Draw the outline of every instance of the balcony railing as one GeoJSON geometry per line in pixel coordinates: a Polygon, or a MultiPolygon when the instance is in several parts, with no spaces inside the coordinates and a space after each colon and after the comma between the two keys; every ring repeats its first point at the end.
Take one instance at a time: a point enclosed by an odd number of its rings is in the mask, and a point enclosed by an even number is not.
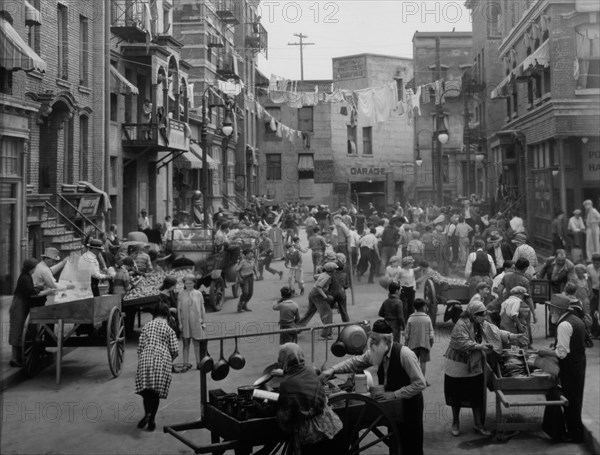
{"type": "Polygon", "coordinates": [[[240,9],[244,3],[238,0],[237,0],[216,0],[216,12],[219,17],[224,24],[232,25],[236,25],[240,23],[241,12],[240,9]]]}
{"type": "Polygon", "coordinates": [[[111,7],[111,32],[125,40],[142,41],[146,40],[146,24],[150,23],[151,18],[147,16],[149,10],[145,6],[145,2],[134,0],[113,0],[111,7]]]}
{"type": "Polygon", "coordinates": [[[254,50],[267,52],[268,44],[268,34],[265,28],[258,22],[253,23],[246,23],[245,38],[246,48],[254,49],[254,50]]]}
{"type": "Polygon", "coordinates": [[[230,52],[224,50],[218,54],[217,67],[217,73],[220,78],[228,80],[229,79],[239,79],[240,75],[238,67],[238,61],[236,57],[230,52]]]}
{"type": "Polygon", "coordinates": [[[189,129],[186,123],[169,118],[169,125],[167,129],[163,124],[151,123],[128,123],[122,125],[122,142],[124,146],[135,147],[160,148],[162,150],[189,150],[189,144],[190,138],[188,133],[189,129]]]}

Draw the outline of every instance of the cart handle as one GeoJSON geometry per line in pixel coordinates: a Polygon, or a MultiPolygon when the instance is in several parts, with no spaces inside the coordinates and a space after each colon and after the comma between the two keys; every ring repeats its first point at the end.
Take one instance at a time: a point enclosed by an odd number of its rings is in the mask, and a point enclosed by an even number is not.
{"type": "Polygon", "coordinates": [[[496,390],[496,394],[502,403],[506,408],[514,407],[535,406],[568,406],[569,402],[567,398],[562,395],[560,400],[552,401],[526,401],[510,402],[505,395],[502,390],[496,390]]]}
{"type": "Polygon", "coordinates": [[[239,440],[234,440],[212,443],[209,445],[196,445],[192,440],[185,437],[181,435],[171,426],[165,426],[163,429],[164,433],[169,433],[177,439],[189,447],[193,449],[196,454],[209,453],[217,453],[222,450],[222,451],[239,448],[239,440]]]}

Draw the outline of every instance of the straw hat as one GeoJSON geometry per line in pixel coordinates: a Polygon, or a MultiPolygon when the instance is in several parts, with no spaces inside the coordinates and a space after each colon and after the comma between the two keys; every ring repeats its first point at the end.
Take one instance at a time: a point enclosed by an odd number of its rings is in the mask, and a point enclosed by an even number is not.
{"type": "Polygon", "coordinates": [[[41,255],[42,258],[48,258],[52,259],[56,261],[60,261],[61,260],[59,252],[56,248],[50,247],[46,248],[44,254],[41,255]]]}

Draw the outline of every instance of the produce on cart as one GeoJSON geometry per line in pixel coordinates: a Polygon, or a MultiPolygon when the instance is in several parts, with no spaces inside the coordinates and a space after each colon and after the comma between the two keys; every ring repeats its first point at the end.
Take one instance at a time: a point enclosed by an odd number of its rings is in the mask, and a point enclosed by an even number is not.
{"type": "Polygon", "coordinates": [[[424,287],[424,298],[427,303],[428,313],[434,326],[436,325],[438,309],[438,305],[442,305],[445,307],[444,322],[451,319],[453,323],[456,323],[462,310],[462,305],[468,304],[471,298],[468,284],[462,279],[455,279],[443,277],[438,273],[433,273],[426,279],[424,287]]]}

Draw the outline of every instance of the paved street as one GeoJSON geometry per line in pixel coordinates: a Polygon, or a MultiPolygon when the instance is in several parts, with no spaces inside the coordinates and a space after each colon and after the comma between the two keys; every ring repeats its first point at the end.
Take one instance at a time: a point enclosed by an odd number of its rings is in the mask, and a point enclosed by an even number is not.
{"type": "MultiPolygon", "coordinates": [[[[6,390],[3,395],[1,449],[3,454],[24,454],[53,453],[75,454],[192,453],[189,448],[160,430],[163,425],[195,421],[199,416],[199,375],[195,370],[174,376],[169,398],[162,402],[157,419],[157,430],[153,433],[136,429],[136,423],[142,417],[141,398],[133,393],[136,364],[135,342],[127,345],[124,368],[120,376],[113,380],[108,368],[105,348],[78,348],[64,358],[62,383],[57,386],[54,380],[54,367],[48,368],[36,377],[6,390]]],[[[589,454],[584,445],[555,444],[541,434],[524,433],[505,443],[499,443],[493,438],[482,438],[473,432],[470,411],[463,410],[462,435],[456,438],[450,435],[451,415],[443,397],[443,357],[448,341],[450,326],[439,328],[426,376],[432,386],[425,390],[425,454],[504,454],[512,450],[530,454],[589,454]]],[[[271,307],[285,281],[266,273],[264,281],[257,283],[255,296],[250,303],[253,313],[236,313],[236,301],[228,299],[221,312],[208,314],[210,335],[256,333],[274,329],[278,315],[271,307]]],[[[231,370],[226,380],[216,383],[209,378],[208,389],[220,388],[234,392],[239,385],[249,384],[259,377],[265,367],[276,360],[279,339],[261,338],[245,340],[239,347],[248,362],[242,371],[231,370]]],[[[361,283],[356,286],[355,306],[348,305],[352,320],[374,320],[385,292],[378,286],[361,283]]],[[[325,341],[317,341],[314,365],[321,366],[324,361],[329,365],[337,360],[330,355],[326,360],[325,341]]],[[[494,430],[495,406],[492,393],[488,393],[487,425],[494,430]]],[[[540,410],[525,408],[517,411],[513,418],[540,419],[540,410]]],[[[308,290],[312,285],[310,259],[305,254],[305,278],[308,290]]],[[[301,336],[300,343],[310,361],[310,335],[306,333],[301,336]]],[[[205,432],[193,432],[192,439],[209,442],[209,435],[205,432]]],[[[597,358],[600,349],[597,345],[588,352],[588,359],[597,358]]],[[[213,343],[208,349],[215,359],[219,356],[217,343],[213,343]]],[[[307,305],[307,296],[297,299],[303,312],[307,305]]],[[[225,346],[225,357],[229,356],[233,350],[232,340],[225,346]]],[[[598,393],[589,395],[586,389],[586,398],[598,401],[598,393]]],[[[597,368],[598,362],[589,360],[588,368],[597,368]]],[[[274,267],[283,271],[283,262],[275,262],[274,267]]],[[[537,344],[544,342],[538,333],[537,344]]],[[[334,322],[341,321],[336,312],[334,322]]],[[[318,315],[311,323],[318,324],[318,315]]]]}

